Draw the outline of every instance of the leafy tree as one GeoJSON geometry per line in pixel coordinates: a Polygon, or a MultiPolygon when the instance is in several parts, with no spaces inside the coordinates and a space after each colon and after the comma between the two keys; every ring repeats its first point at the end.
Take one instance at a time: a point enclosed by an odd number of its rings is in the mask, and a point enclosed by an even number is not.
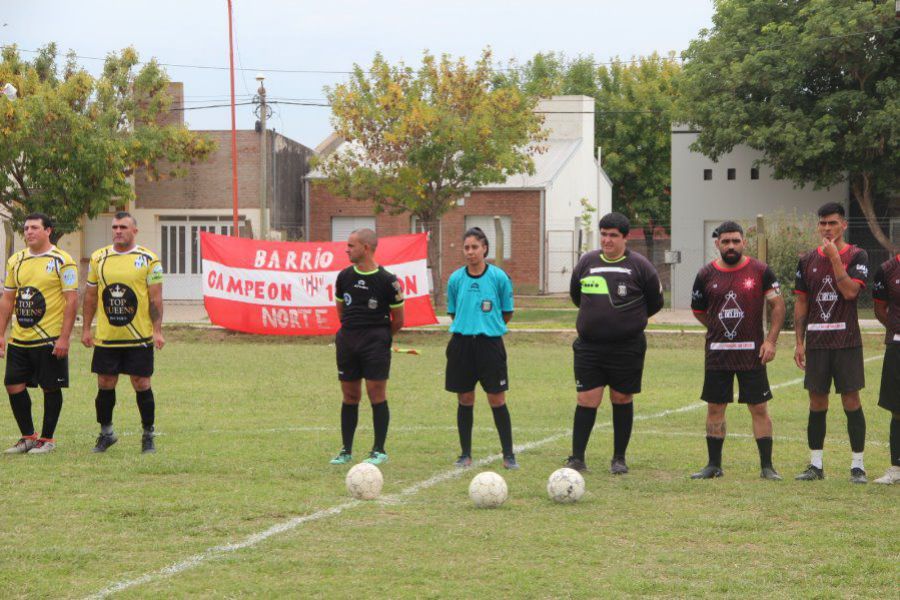
{"type": "Polygon", "coordinates": [[[593,57],[584,55],[570,61],[559,53],[540,53],[520,68],[512,68],[495,78],[496,86],[513,85],[527,93],[547,97],[554,95],[586,95],[596,99],[595,133],[594,146],[602,148],[601,163],[613,183],[613,209],[627,215],[635,224],[645,225],[650,231],[656,225],[668,226],[670,219],[670,126],[675,107],[677,78],[681,70],[673,53],[663,59],[657,53],[631,61],[613,60],[607,65],[597,65],[593,57]]]}
{"type": "Polygon", "coordinates": [[[874,198],[896,191],[900,174],[900,89],[898,74],[900,43],[893,2],[846,0],[798,0],[787,2],[764,0],[718,0],[712,30],[704,30],[686,52],[682,92],[684,119],[701,129],[694,148],[715,160],[741,143],[763,152],[761,163],[772,166],[776,178],[792,180],[797,185],[809,183],[820,189],[848,180],[852,199],[858,203],[875,238],[888,250],[894,245],[876,221],[874,198]]]}
{"type": "Polygon", "coordinates": [[[8,245],[12,243],[12,232],[20,230],[24,216],[35,211],[47,213],[56,221],[52,241],[78,229],[82,215],[92,218],[112,205],[123,206],[135,196],[129,179],[138,169],[150,179],[180,176],[185,173],[184,164],[206,159],[215,148],[215,144],[180,125],[164,125],[161,121],[168,113],[171,102],[167,89],[169,79],[154,60],[140,67],[137,53],[132,47],[107,56],[102,75],[95,78],[77,65],[74,55],[70,54],[61,69],[57,64],[57,47],[51,43],[40,50],[31,62],[23,61],[15,47],[3,48],[0,66],[0,83],[9,82],[18,89],[18,97],[12,100],[0,95],[0,180],[7,182],[0,190],[0,205],[9,216],[6,220],[8,245]]]}
{"type": "MultiPolygon", "coordinates": [[[[505,181],[509,175],[534,171],[532,155],[542,150],[541,117],[533,112],[537,100],[511,87],[492,89],[491,52],[487,49],[471,68],[461,59],[454,62],[447,54],[438,58],[426,53],[418,71],[401,63],[392,66],[378,53],[367,71],[356,64],[348,82],[325,90],[332,109],[332,122],[336,133],[347,142],[338,150],[316,164],[327,179],[329,190],[336,195],[373,201],[377,210],[416,215],[424,231],[433,231],[438,221],[459,199],[481,185],[505,181]]],[[[438,298],[442,286],[438,235],[429,236],[429,260],[434,271],[435,294],[438,298]]]]}

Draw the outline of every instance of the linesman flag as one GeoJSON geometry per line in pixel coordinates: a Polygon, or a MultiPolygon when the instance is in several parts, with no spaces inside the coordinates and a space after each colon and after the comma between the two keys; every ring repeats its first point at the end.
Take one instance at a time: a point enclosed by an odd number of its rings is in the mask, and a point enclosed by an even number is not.
{"type": "MultiPolygon", "coordinates": [[[[273,242],[233,237],[201,232],[201,247],[204,303],[211,322],[231,330],[268,335],[323,335],[335,333],[339,327],[334,295],[335,280],[340,271],[350,265],[343,242],[273,242]]],[[[429,296],[426,265],[427,249],[426,233],[379,238],[376,261],[397,276],[405,296],[405,326],[418,326],[438,323],[429,296]]]]}

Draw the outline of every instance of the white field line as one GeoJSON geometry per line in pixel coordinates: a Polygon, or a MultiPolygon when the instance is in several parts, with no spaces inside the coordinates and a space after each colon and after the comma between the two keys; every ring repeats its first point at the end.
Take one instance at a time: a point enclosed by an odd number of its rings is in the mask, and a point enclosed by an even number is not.
{"type": "MultiPolygon", "coordinates": [[[[271,537],[294,530],[303,524],[338,515],[349,509],[359,506],[362,502],[353,500],[303,516],[293,518],[274,525],[264,530],[249,536],[238,542],[211,547],[201,552],[156,571],[148,573],[133,579],[121,580],[87,597],[91,599],[102,599],[116,593],[160,579],[171,577],[229,553],[255,546],[271,537]]],[[[398,494],[390,495],[383,499],[389,502],[396,501],[397,497],[407,497],[444,482],[470,473],[470,469],[461,469],[454,468],[439,473],[427,479],[403,489],[398,494]]],[[[643,421],[664,418],[671,415],[692,411],[706,406],[706,402],[697,402],[675,409],[670,409],[647,415],[636,415],[634,421],[643,421]]],[[[516,452],[526,452],[554,442],[570,435],[568,430],[535,441],[516,446],[516,452]]],[[[472,466],[485,466],[502,458],[501,454],[495,454],[474,462],[472,466]]],[[[771,386],[773,389],[794,385],[803,381],[803,377],[771,386]]],[[[876,360],[882,356],[866,358],[866,361],[876,360]]],[[[597,426],[611,426],[610,421],[597,426]]]]}
{"type": "MultiPolygon", "coordinates": [[[[87,597],[91,599],[102,599],[116,593],[160,579],[171,577],[229,553],[255,546],[273,536],[291,531],[304,524],[340,514],[364,503],[353,500],[300,517],[295,517],[272,526],[267,529],[251,535],[238,542],[211,547],[201,552],[156,571],[145,574],[136,578],[119,581],[87,597]]],[[[383,498],[388,502],[396,501],[397,497],[407,497],[439,484],[471,473],[471,469],[462,469],[454,468],[439,473],[427,479],[412,485],[395,494],[383,498]]],[[[571,432],[567,430],[536,441],[516,446],[516,452],[526,452],[546,445],[569,436],[571,432]]],[[[696,410],[706,403],[695,403],[684,407],[662,411],[654,414],[634,417],[636,421],[640,421],[661,418],[674,414],[696,410]]],[[[482,467],[503,458],[497,453],[474,462],[473,466],[482,467]]],[[[597,426],[610,426],[608,421],[597,426]]]]}
{"type": "MultiPolygon", "coordinates": [[[[680,431],[640,430],[638,435],[650,435],[680,437],[694,437],[699,440],[705,438],[705,434],[702,430],[694,432],[680,431]]],[[[784,442],[807,443],[807,438],[783,436],[776,435],[772,437],[776,442],[780,441],[784,442]]],[[[746,433],[734,433],[728,432],[727,438],[737,437],[738,438],[753,439],[754,435],[746,433]]],[[[866,446],[870,446],[888,447],[890,443],[871,440],[866,438],[866,446]]],[[[849,445],[849,441],[844,439],[828,440],[829,441],[844,445],[849,445]]]]}

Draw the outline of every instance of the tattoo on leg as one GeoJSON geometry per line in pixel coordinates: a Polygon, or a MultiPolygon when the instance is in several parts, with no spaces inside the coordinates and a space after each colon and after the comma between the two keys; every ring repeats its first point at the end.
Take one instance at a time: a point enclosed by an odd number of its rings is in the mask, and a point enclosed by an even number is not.
{"type": "Polygon", "coordinates": [[[707,422],[706,427],[706,432],[708,437],[720,438],[724,438],[726,435],[726,423],[724,420],[718,423],[714,422],[707,422]]]}

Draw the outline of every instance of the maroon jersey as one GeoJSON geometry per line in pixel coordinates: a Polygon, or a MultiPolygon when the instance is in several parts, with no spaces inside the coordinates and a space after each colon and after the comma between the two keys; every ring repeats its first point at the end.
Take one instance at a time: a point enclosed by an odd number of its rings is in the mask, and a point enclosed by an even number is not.
{"type": "Polygon", "coordinates": [[[876,302],[888,304],[888,320],[886,338],[886,344],[900,344],[900,253],[895,257],[890,259],[879,266],[874,278],[872,295],[876,302]]]}
{"type": "MultiPolygon", "coordinates": [[[[807,296],[808,310],[805,337],[807,349],[833,349],[859,347],[862,343],[858,320],[856,299],[849,301],[843,298],[837,286],[831,261],[823,252],[820,247],[803,256],[799,262],[796,277],[795,294],[803,294],[807,296]]],[[[868,259],[865,251],[847,243],[840,252],[841,260],[850,278],[865,288],[868,275],[868,259]]]]}
{"type": "Polygon", "coordinates": [[[714,261],[700,269],[694,283],[691,306],[694,311],[707,314],[706,357],[706,370],[748,371],[762,368],[762,363],[759,357],[760,347],[764,341],[763,322],[765,297],[771,289],[780,294],[780,286],[773,272],[764,262],[746,256],[736,267],[722,268],[714,261]]]}

